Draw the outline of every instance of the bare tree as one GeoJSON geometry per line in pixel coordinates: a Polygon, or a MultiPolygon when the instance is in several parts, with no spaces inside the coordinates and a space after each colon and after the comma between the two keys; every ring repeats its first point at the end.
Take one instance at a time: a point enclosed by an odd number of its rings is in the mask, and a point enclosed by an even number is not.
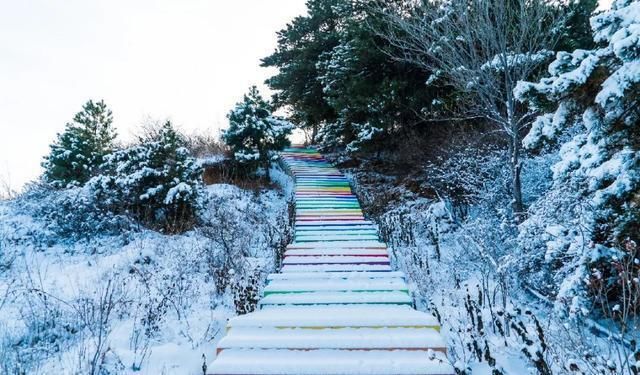
{"type": "Polygon", "coordinates": [[[9,200],[15,198],[17,194],[13,187],[10,174],[7,170],[5,173],[0,174],[0,200],[9,200]]]}
{"type": "MultiPolygon", "coordinates": [[[[415,64],[433,73],[426,83],[451,87],[461,94],[456,108],[461,110],[465,118],[484,118],[494,123],[509,140],[513,216],[519,219],[524,210],[521,189],[521,142],[524,131],[534,117],[514,96],[513,91],[518,81],[531,78],[540,68],[542,63],[549,57],[558,37],[557,29],[561,11],[548,0],[429,0],[415,1],[395,1],[378,1],[371,4],[372,10],[385,21],[383,28],[376,26],[375,31],[388,41],[393,48],[389,53],[396,59],[415,64]]],[[[460,118],[460,113],[452,114],[451,118],[460,118]]]]}

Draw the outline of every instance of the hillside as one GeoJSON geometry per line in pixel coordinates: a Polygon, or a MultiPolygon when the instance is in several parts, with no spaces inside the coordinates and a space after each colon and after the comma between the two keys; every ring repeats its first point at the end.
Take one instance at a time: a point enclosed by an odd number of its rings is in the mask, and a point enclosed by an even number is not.
{"type": "MultiPolygon", "coordinates": [[[[228,317],[255,308],[255,298],[267,274],[276,268],[282,246],[288,242],[288,195],[280,188],[252,192],[230,185],[219,184],[207,186],[207,202],[201,224],[180,235],[166,235],[139,226],[109,234],[89,233],[75,239],[38,214],[50,206],[59,211],[60,192],[43,190],[35,185],[17,200],[0,202],[0,372],[6,374],[39,373],[76,374],[135,373],[150,374],[196,374],[214,355],[215,342],[219,338],[228,317]]],[[[66,212],[67,221],[79,213],[66,212]]]]}

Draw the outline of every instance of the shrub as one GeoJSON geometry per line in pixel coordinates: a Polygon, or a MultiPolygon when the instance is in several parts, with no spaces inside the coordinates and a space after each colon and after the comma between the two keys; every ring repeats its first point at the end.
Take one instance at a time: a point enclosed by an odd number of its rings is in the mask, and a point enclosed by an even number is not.
{"type": "Polygon", "coordinates": [[[104,174],[92,179],[90,183],[101,203],[115,212],[127,212],[145,224],[172,232],[178,232],[191,228],[196,221],[197,211],[203,197],[202,180],[202,169],[184,146],[184,139],[175,130],[170,122],[166,122],[155,138],[144,140],[139,144],[113,153],[107,156],[103,165],[104,174]]]}
{"type": "Polygon", "coordinates": [[[16,235],[13,241],[22,241],[26,239],[37,248],[50,246],[54,243],[72,243],[82,240],[86,240],[101,236],[123,235],[130,231],[134,228],[134,223],[125,215],[114,213],[102,205],[96,198],[93,191],[89,186],[68,188],[63,190],[58,190],[45,183],[33,183],[28,185],[23,193],[13,202],[17,214],[27,214],[46,224],[43,231],[40,226],[32,227],[16,222],[22,227],[15,227],[16,235]]]}
{"type": "Polygon", "coordinates": [[[276,117],[272,115],[273,108],[270,103],[263,99],[254,85],[245,96],[242,102],[237,103],[235,108],[227,115],[230,125],[228,129],[223,132],[222,138],[225,143],[232,148],[235,160],[239,163],[246,166],[253,170],[260,166],[264,167],[268,175],[269,165],[272,160],[271,151],[280,150],[289,144],[288,137],[293,127],[291,123],[276,117]]]}

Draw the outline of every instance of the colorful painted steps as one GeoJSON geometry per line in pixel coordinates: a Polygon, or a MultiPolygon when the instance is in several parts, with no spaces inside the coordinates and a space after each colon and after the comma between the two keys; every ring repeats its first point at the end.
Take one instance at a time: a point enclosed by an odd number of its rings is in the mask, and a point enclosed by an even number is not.
{"type": "Polygon", "coordinates": [[[445,355],[435,352],[431,356],[419,351],[393,350],[375,350],[354,352],[354,351],[337,350],[297,351],[292,356],[293,349],[266,349],[261,350],[249,349],[233,349],[222,352],[214,363],[216,374],[285,374],[308,375],[343,375],[347,374],[360,375],[414,375],[419,374],[448,375],[453,373],[445,355]]]}
{"type": "Polygon", "coordinates": [[[321,291],[344,291],[353,292],[376,291],[400,291],[409,294],[406,282],[403,278],[399,277],[388,278],[366,279],[362,278],[358,279],[353,279],[348,277],[334,280],[329,280],[310,277],[303,280],[273,280],[269,281],[263,292],[265,297],[272,294],[282,294],[321,291]]]}
{"type": "Polygon", "coordinates": [[[376,225],[365,219],[357,198],[351,190],[348,179],[313,149],[291,148],[280,153],[285,166],[296,182],[294,196],[296,201],[294,242],[287,246],[279,273],[269,275],[256,312],[229,319],[227,333],[218,344],[216,359],[208,367],[208,374],[279,375],[391,375],[450,375],[455,372],[446,357],[446,346],[439,332],[439,322],[429,314],[415,310],[404,273],[393,271],[386,244],[379,239],[376,225]]]}
{"type": "Polygon", "coordinates": [[[432,350],[446,352],[445,344],[438,332],[432,329],[400,328],[351,328],[316,330],[312,329],[285,328],[236,328],[220,341],[218,348],[218,353],[224,350],[233,349],[241,349],[251,346],[262,349],[286,349],[309,350],[332,349],[359,350],[385,349],[390,350],[419,350],[423,351],[432,350]]]}

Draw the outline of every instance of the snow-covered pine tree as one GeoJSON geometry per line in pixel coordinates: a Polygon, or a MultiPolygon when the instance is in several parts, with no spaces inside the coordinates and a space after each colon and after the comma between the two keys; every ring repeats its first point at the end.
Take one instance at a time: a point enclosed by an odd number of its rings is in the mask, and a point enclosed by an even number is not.
{"type": "Polygon", "coordinates": [[[62,187],[82,185],[93,176],[97,174],[98,168],[103,161],[104,156],[110,153],[114,146],[113,142],[116,137],[116,133],[112,124],[113,120],[112,113],[103,101],[94,102],[90,99],[74,117],[72,123],[67,123],[64,132],[58,134],[57,139],[50,147],[50,154],[44,158],[42,165],[44,169],[44,180],[57,187],[62,187]]]}
{"type": "Polygon", "coordinates": [[[598,295],[601,304],[619,303],[627,306],[629,301],[621,301],[621,263],[630,260],[632,265],[636,254],[628,254],[629,243],[640,240],[640,1],[616,0],[611,9],[591,18],[595,48],[590,50],[576,50],[572,52],[559,52],[549,67],[550,76],[536,83],[520,82],[515,91],[516,95],[544,114],[538,117],[524,141],[525,147],[533,150],[546,144],[558,150],[559,161],[553,166],[553,187],[543,200],[532,208],[529,218],[522,226],[521,240],[525,254],[532,254],[549,268],[558,296],[557,301],[570,301],[572,311],[579,312],[585,297],[598,295]]]}
{"type": "Polygon", "coordinates": [[[273,109],[270,103],[261,97],[256,86],[252,86],[244,97],[243,101],[236,104],[235,108],[228,114],[229,128],[222,133],[222,140],[233,149],[235,161],[254,169],[260,166],[264,167],[268,175],[269,166],[273,158],[272,151],[281,150],[289,144],[288,136],[293,128],[292,123],[272,115],[273,109]]]}
{"type": "Polygon", "coordinates": [[[94,178],[90,182],[101,202],[117,212],[128,212],[138,219],[149,225],[162,228],[172,232],[182,231],[191,227],[195,220],[203,196],[202,179],[202,169],[184,146],[185,141],[168,120],[153,138],[141,140],[140,144],[113,153],[105,157],[105,162],[102,166],[104,174],[94,178]]]}

